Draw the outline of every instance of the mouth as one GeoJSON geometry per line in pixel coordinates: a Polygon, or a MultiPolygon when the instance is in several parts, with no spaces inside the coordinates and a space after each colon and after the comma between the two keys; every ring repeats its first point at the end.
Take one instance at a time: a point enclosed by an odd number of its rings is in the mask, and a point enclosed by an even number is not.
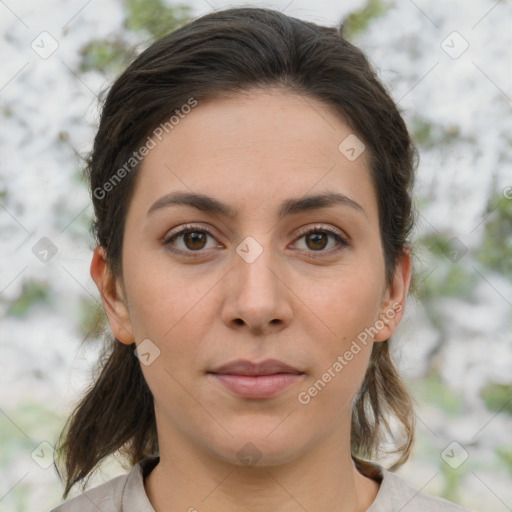
{"type": "Polygon", "coordinates": [[[239,359],[239,360],[232,361],[218,367],[208,372],[209,373],[227,375],[265,376],[276,374],[303,374],[304,372],[295,367],[275,359],[268,359],[257,363],[252,361],[239,359]]]}
{"type": "Polygon", "coordinates": [[[278,394],[297,382],[302,381],[306,374],[300,370],[283,362],[276,360],[267,360],[257,363],[246,360],[237,360],[226,364],[207,372],[214,380],[218,382],[231,392],[240,397],[258,399],[269,398],[278,394]]]}

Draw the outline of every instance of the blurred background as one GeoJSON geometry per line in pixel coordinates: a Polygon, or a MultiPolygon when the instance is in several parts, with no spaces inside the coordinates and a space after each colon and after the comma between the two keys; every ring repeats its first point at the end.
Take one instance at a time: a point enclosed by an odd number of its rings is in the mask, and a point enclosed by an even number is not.
{"type": "MultiPolygon", "coordinates": [[[[289,15],[327,25],[345,23],[347,37],[365,52],[401,109],[421,152],[415,196],[419,215],[415,238],[416,287],[394,345],[395,357],[417,401],[418,439],[412,459],[398,472],[416,488],[451,499],[477,511],[496,512],[512,511],[512,58],[512,0],[437,1],[385,0],[294,0],[266,3],[195,0],[181,4],[158,0],[0,0],[1,65],[0,70],[0,238],[2,250],[0,278],[0,512],[48,511],[59,503],[63,488],[53,466],[53,447],[71,408],[90,382],[91,369],[101,348],[101,333],[107,324],[89,269],[93,246],[89,229],[92,211],[81,169],[92,142],[99,116],[99,96],[128,62],[156,38],[205,13],[230,6],[250,5],[277,8],[289,15]]],[[[110,459],[90,482],[95,485],[127,470],[110,459]]]]}

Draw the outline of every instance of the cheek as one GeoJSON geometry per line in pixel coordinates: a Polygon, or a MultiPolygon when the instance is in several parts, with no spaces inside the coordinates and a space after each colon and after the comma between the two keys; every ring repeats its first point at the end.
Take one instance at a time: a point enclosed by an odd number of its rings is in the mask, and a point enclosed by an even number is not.
{"type": "Polygon", "coordinates": [[[192,279],[175,267],[171,267],[161,258],[145,262],[142,255],[137,259],[128,257],[125,264],[125,283],[130,303],[130,316],[134,332],[137,340],[148,338],[152,339],[159,344],[165,344],[179,332],[185,331],[192,333],[201,328],[203,323],[200,319],[206,314],[205,306],[208,302],[208,292],[212,286],[209,279],[192,279]]]}
{"type": "Polygon", "coordinates": [[[341,349],[345,343],[355,337],[361,332],[373,325],[378,318],[381,306],[383,283],[383,277],[369,268],[356,268],[352,267],[348,272],[346,268],[338,275],[334,274],[322,287],[316,287],[314,292],[310,292],[304,303],[311,306],[311,308],[326,328],[325,332],[330,332],[335,337],[337,348],[341,349]]]}
{"type": "Polygon", "coordinates": [[[347,418],[351,418],[353,402],[360,388],[365,375],[372,349],[372,345],[370,341],[363,343],[348,338],[344,338],[335,343],[324,353],[322,358],[323,362],[299,390],[296,397],[297,407],[310,417],[321,418],[321,423],[328,432],[337,425],[346,425],[347,418]]]}
{"type": "Polygon", "coordinates": [[[318,288],[316,293],[309,293],[309,307],[321,321],[316,323],[316,333],[324,332],[324,335],[314,335],[315,343],[316,362],[312,378],[307,384],[315,388],[306,389],[307,394],[314,398],[319,405],[330,401],[349,406],[353,397],[359,388],[367,368],[373,344],[374,329],[379,318],[383,278],[377,270],[372,272],[367,268],[353,268],[339,276],[334,275],[322,294],[318,288]],[[325,327],[319,331],[318,325],[325,327]]]}

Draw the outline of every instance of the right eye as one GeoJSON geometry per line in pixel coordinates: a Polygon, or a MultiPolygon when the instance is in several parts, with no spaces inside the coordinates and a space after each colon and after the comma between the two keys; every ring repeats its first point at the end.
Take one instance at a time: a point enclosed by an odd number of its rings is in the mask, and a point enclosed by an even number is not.
{"type": "MultiPolygon", "coordinates": [[[[204,252],[203,249],[208,248],[207,246],[208,236],[214,239],[212,233],[203,227],[192,225],[187,225],[179,231],[171,234],[163,240],[163,244],[172,251],[180,255],[189,256],[194,256],[194,253],[204,252]],[[179,243],[175,244],[177,240],[179,243]]],[[[218,245],[214,244],[209,247],[217,247],[218,245]]]]}

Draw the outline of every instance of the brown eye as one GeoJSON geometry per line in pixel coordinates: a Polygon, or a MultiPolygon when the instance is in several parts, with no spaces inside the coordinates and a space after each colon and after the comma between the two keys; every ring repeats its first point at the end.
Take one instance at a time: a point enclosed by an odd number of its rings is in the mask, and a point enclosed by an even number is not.
{"type": "Polygon", "coordinates": [[[306,244],[310,250],[324,250],[328,242],[328,236],[326,233],[314,232],[311,233],[306,235],[305,239],[307,240],[306,244]]]}
{"type": "Polygon", "coordinates": [[[195,231],[190,231],[182,234],[184,243],[187,249],[194,250],[199,250],[203,248],[206,244],[207,236],[208,236],[205,232],[195,231]]]}
{"type": "Polygon", "coordinates": [[[331,255],[349,246],[349,242],[336,231],[319,226],[303,232],[296,243],[298,250],[309,252],[312,257],[318,257],[331,255]]]}
{"type": "Polygon", "coordinates": [[[194,256],[204,253],[208,253],[207,249],[218,247],[218,245],[213,235],[209,230],[191,225],[183,227],[185,228],[180,231],[175,233],[167,237],[163,240],[163,245],[176,254],[187,256],[194,256]],[[210,238],[210,246],[208,244],[210,238]]]}

